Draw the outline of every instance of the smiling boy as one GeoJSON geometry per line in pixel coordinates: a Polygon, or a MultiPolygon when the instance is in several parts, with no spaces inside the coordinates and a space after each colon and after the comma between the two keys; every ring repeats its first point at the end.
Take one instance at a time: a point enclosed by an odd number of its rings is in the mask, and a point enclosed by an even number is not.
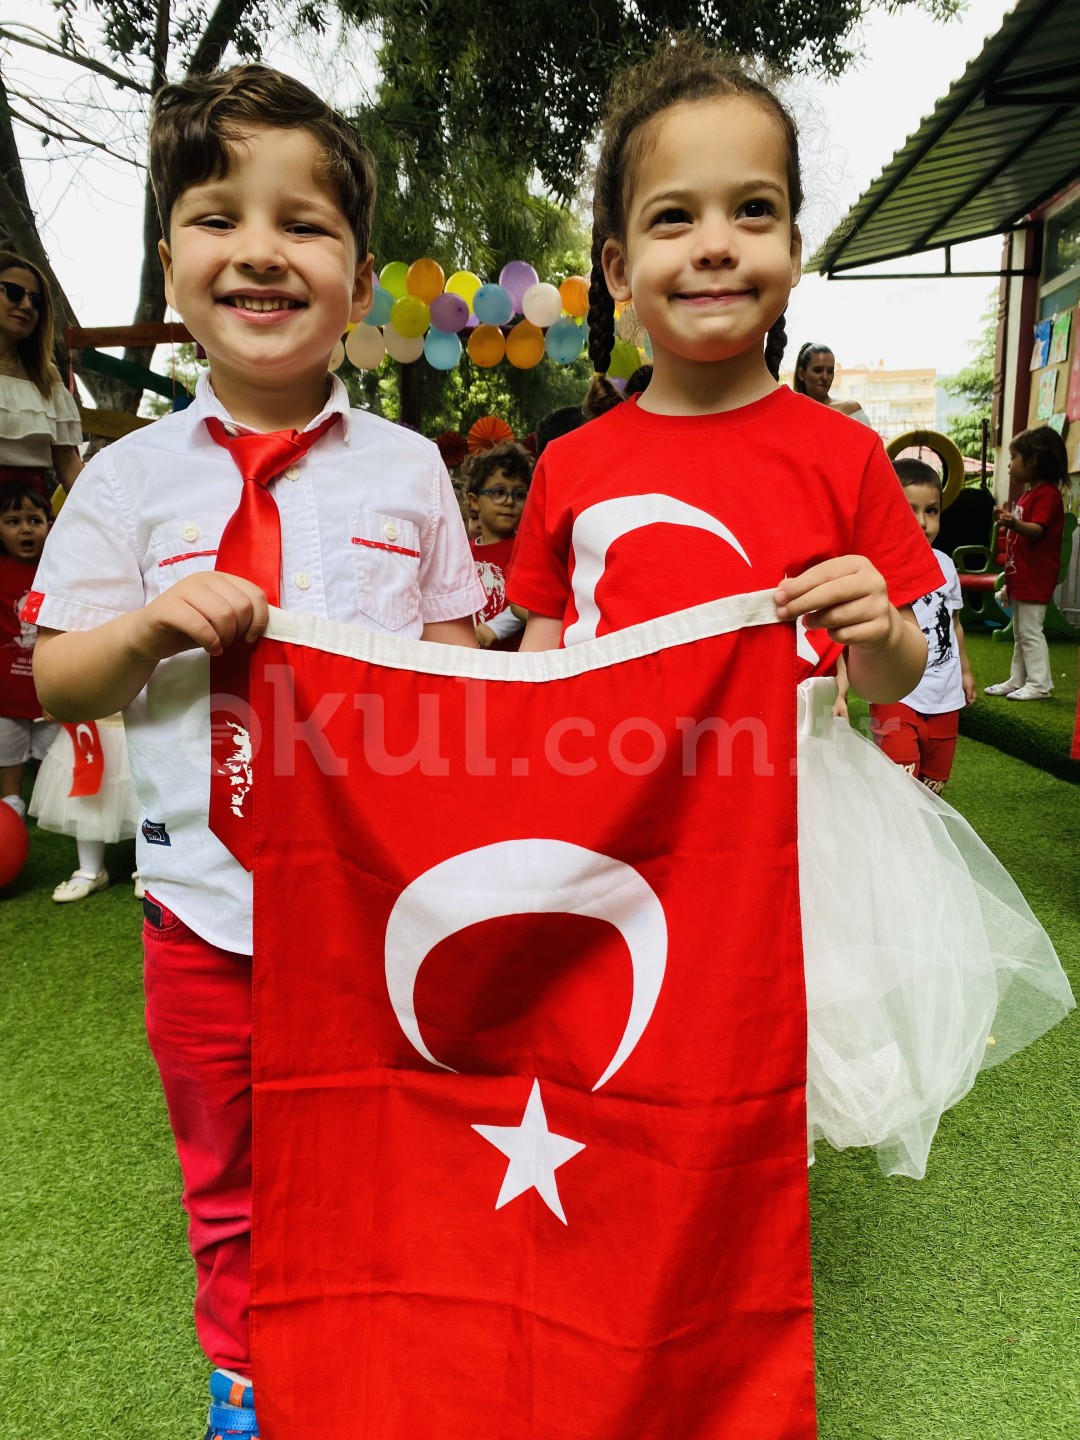
{"type": "Polygon", "coordinates": [[[349,405],[343,384],[326,373],[332,348],[350,322],[362,320],[372,300],[372,257],[367,250],[375,187],[372,158],[352,128],[305,87],[268,67],[249,65],[163,88],[153,105],[150,166],[165,238],[160,245],[167,296],[205,350],[210,364],[189,407],[115,443],[90,463],[56,525],[23,617],[42,626],[35,673],[43,703],[60,718],[79,721],[125,710],[133,777],[144,810],[137,858],[146,889],[144,937],[148,1035],[161,1075],[180,1160],[197,1280],[195,1315],[200,1342],[214,1366],[208,1440],[227,1434],[257,1435],[248,1346],[251,1176],[251,877],[210,828],[209,658],[261,635],[267,623],[267,590],[279,592],[281,606],[405,637],[475,645],[471,615],[483,602],[450,481],[433,444],[349,405]],[[276,464],[264,492],[243,481],[228,442],[284,429],[290,459],[276,464]],[[253,504],[265,520],[268,493],[273,529],[280,520],[280,567],[255,584],[265,547],[222,542],[227,523],[253,504]],[[214,568],[222,544],[229,567],[214,568]]]}

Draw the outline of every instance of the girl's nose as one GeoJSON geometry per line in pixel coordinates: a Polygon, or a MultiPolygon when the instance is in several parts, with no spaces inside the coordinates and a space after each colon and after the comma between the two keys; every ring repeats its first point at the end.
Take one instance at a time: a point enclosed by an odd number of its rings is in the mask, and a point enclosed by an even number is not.
{"type": "Polygon", "coordinates": [[[695,248],[695,263],[709,267],[731,263],[735,260],[736,238],[734,228],[725,217],[716,217],[702,222],[698,229],[695,248]]]}

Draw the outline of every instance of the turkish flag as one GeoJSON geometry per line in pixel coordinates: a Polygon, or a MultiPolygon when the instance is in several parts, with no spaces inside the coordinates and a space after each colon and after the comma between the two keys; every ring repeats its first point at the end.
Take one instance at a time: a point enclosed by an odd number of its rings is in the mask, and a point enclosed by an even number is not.
{"type": "Polygon", "coordinates": [[[561,1440],[811,1440],[815,1436],[805,1114],[806,1023],[797,880],[794,627],[763,623],[728,635],[730,599],[545,655],[494,655],[386,638],[278,613],[253,667],[255,840],[254,1166],[252,1356],[263,1440],[561,1440]]]}
{"type": "Polygon", "coordinates": [[[73,773],[69,798],[91,796],[99,794],[104,775],[104,758],[98,727],[92,720],[76,723],[64,723],[63,727],[70,738],[73,748],[73,773]]]}

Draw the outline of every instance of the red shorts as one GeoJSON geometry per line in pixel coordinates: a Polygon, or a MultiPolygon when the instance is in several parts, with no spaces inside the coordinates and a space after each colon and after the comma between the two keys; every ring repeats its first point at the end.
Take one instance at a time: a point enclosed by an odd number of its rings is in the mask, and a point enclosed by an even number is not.
{"type": "Polygon", "coordinates": [[[917,778],[943,785],[950,775],[958,737],[958,711],[935,714],[923,714],[902,703],[871,705],[871,730],[874,740],[891,760],[908,769],[917,778]]]}

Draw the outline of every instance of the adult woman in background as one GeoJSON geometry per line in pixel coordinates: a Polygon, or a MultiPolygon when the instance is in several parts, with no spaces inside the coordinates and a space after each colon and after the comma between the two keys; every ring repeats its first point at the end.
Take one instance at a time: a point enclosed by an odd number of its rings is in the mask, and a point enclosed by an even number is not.
{"type": "Polygon", "coordinates": [[[831,349],[823,344],[808,342],[800,348],[796,361],[793,387],[796,393],[802,393],[868,426],[872,424],[859,402],[846,400],[833,400],[829,394],[835,375],[835,357],[831,349]]]}
{"type": "Polygon", "coordinates": [[[53,307],[49,286],[38,268],[12,251],[0,250],[0,483],[13,480],[31,484],[48,499],[51,490],[46,472],[52,470],[65,491],[69,490],[83,465],[77,447],[83,438],[77,404],[63,384],[53,358],[54,332],[53,307]]]}

